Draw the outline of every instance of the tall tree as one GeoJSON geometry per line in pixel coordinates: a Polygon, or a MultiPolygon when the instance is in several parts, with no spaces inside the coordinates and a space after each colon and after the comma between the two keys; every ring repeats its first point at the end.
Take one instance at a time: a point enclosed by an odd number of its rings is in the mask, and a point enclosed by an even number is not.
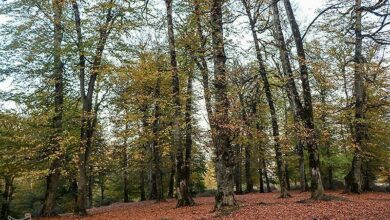
{"type": "Polygon", "coordinates": [[[363,40],[362,31],[362,0],[356,0],[354,9],[356,18],[355,19],[354,29],[355,35],[354,76],[354,87],[355,109],[354,139],[355,145],[355,153],[353,158],[351,170],[345,178],[346,182],[346,190],[350,192],[357,193],[361,193],[363,181],[362,166],[363,153],[362,148],[364,144],[364,140],[366,135],[365,131],[364,118],[365,101],[364,98],[364,58],[362,52],[363,49],[362,44],[363,40]]]}
{"type": "Polygon", "coordinates": [[[320,167],[319,153],[317,140],[314,122],[313,113],[313,108],[310,85],[308,73],[307,62],[303,42],[298,24],[297,23],[289,0],[284,0],[285,8],[295,43],[296,48],[298,57],[298,62],[299,64],[302,88],[302,92],[304,103],[302,118],[304,120],[304,124],[306,137],[306,144],[309,155],[309,164],[311,172],[311,197],[315,199],[320,199],[324,194],[324,190],[322,182],[320,167]]]}
{"type": "Polygon", "coordinates": [[[186,93],[185,116],[185,152],[184,163],[183,174],[185,178],[185,182],[180,183],[180,189],[181,193],[187,193],[190,195],[183,195],[183,199],[188,200],[184,203],[190,205],[196,204],[195,203],[190,194],[189,186],[190,184],[191,171],[192,151],[193,140],[192,137],[193,128],[192,124],[193,122],[192,118],[193,110],[193,83],[194,77],[193,68],[191,65],[188,70],[187,89],[186,93]]]}
{"type": "Polygon", "coordinates": [[[276,111],[272,95],[271,89],[266,70],[263,59],[261,53],[258,36],[256,30],[256,22],[257,24],[256,11],[254,16],[252,12],[248,0],[242,0],[249,22],[255,47],[257,60],[259,67],[259,73],[262,79],[265,92],[271,116],[272,132],[274,139],[275,156],[277,165],[278,176],[280,184],[281,190],[281,197],[284,198],[289,197],[287,189],[286,175],[284,162],[283,159],[283,154],[280,143],[279,130],[279,126],[278,124],[276,111]]]}
{"type": "Polygon", "coordinates": [[[170,56],[171,61],[172,75],[172,94],[174,109],[175,118],[173,122],[173,145],[176,149],[176,191],[178,200],[177,207],[185,206],[194,204],[194,202],[190,195],[189,190],[187,179],[185,173],[185,165],[183,159],[183,150],[182,135],[180,123],[181,115],[180,90],[180,84],[177,64],[176,55],[176,49],[174,31],[172,13],[172,0],[165,0],[167,11],[168,36],[170,56]]]}
{"type": "Polygon", "coordinates": [[[215,134],[214,129],[215,131],[214,121],[212,99],[212,94],[209,81],[209,77],[210,77],[208,65],[206,58],[206,54],[207,50],[206,46],[207,44],[207,38],[204,32],[204,25],[202,25],[202,12],[201,7],[202,9],[202,0],[194,0],[194,12],[196,28],[196,32],[198,39],[198,46],[197,55],[195,58],[196,64],[201,73],[202,79],[203,90],[207,114],[207,118],[209,122],[211,133],[211,138],[214,145],[215,143],[215,134]]]}
{"type": "Polygon", "coordinates": [[[231,144],[228,112],[229,108],[229,102],[227,94],[226,59],[224,46],[223,23],[223,12],[222,8],[224,0],[211,0],[211,22],[212,42],[214,66],[215,108],[214,118],[215,128],[216,166],[216,172],[217,188],[215,206],[216,209],[226,206],[232,206],[237,205],[234,196],[234,180],[233,182],[235,160],[234,159],[234,150],[231,144]]]}
{"type": "Polygon", "coordinates": [[[95,91],[95,87],[96,81],[101,69],[103,54],[109,36],[113,28],[113,24],[118,16],[113,12],[114,0],[110,0],[109,3],[104,5],[105,18],[98,31],[98,40],[93,58],[91,70],[86,93],[85,86],[86,82],[85,79],[86,63],[85,48],[81,24],[81,16],[77,0],[72,0],[72,3],[74,14],[75,27],[77,35],[77,44],[79,56],[79,65],[80,93],[82,105],[81,130],[80,137],[80,147],[78,155],[78,166],[77,197],[75,212],[80,215],[86,215],[87,197],[87,182],[88,178],[87,173],[88,161],[91,151],[94,128],[93,96],[95,91]]]}
{"type": "Polygon", "coordinates": [[[41,212],[41,216],[51,216],[55,214],[54,210],[57,190],[59,184],[61,171],[60,170],[62,161],[61,144],[62,129],[63,107],[63,102],[64,98],[63,93],[63,64],[61,58],[62,48],[61,50],[61,45],[63,38],[63,32],[62,17],[64,1],[58,0],[53,0],[52,4],[54,13],[53,19],[54,27],[53,56],[54,61],[53,76],[53,80],[55,85],[54,102],[55,107],[54,111],[53,124],[54,133],[51,142],[51,150],[55,156],[51,164],[48,176],[46,178],[46,191],[43,206],[41,212]]]}
{"type": "Polygon", "coordinates": [[[127,141],[127,136],[126,132],[128,132],[129,127],[128,122],[126,122],[125,127],[124,135],[125,135],[124,139],[122,155],[123,165],[123,202],[128,203],[126,202],[130,202],[129,195],[129,187],[130,189],[129,182],[129,178],[128,180],[129,174],[129,159],[127,141]]]}
{"type": "Polygon", "coordinates": [[[153,169],[152,176],[152,190],[155,190],[155,197],[156,201],[160,201],[164,200],[162,185],[161,157],[161,148],[162,146],[159,139],[160,139],[161,113],[161,82],[162,78],[160,69],[158,71],[158,75],[155,87],[153,96],[154,100],[154,116],[152,124],[152,135],[153,137],[151,149],[152,155],[152,171],[153,169]]]}

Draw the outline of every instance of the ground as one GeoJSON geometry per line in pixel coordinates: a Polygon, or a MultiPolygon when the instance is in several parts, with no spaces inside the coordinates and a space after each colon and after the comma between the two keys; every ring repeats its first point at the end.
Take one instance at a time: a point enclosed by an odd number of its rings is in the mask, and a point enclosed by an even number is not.
{"type": "Polygon", "coordinates": [[[361,219],[390,220],[390,193],[366,193],[359,195],[348,195],[337,192],[326,192],[330,194],[344,199],[343,200],[308,202],[304,203],[298,202],[310,197],[310,193],[302,193],[294,191],[291,192],[292,198],[282,199],[278,198],[278,192],[261,194],[257,193],[236,196],[239,207],[221,212],[212,212],[214,203],[214,197],[205,197],[195,198],[196,206],[180,208],[175,208],[176,201],[171,199],[165,202],[157,203],[151,201],[128,203],[117,203],[109,206],[90,209],[88,211],[90,215],[83,218],[76,217],[69,214],[67,215],[55,218],[50,218],[50,220],[80,219],[85,220],[135,220],[148,219],[165,220],[176,219],[180,220],[189,219],[243,219],[247,220],[252,219],[350,219],[361,219]]]}

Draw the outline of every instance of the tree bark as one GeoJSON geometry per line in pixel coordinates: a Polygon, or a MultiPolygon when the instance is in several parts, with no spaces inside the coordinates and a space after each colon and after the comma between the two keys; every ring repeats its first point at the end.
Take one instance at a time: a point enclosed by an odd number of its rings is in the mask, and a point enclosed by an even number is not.
{"type": "Polygon", "coordinates": [[[285,177],[286,175],[285,179],[286,177],[287,189],[290,190],[291,190],[290,182],[290,178],[288,169],[288,165],[289,164],[285,163],[285,170],[286,174],[285,177]]]}
{"type": "Polygon", "coordinates": [[[51,140],[51,150],[56,156],[51,163],[48,176],[46,178],[46,189],[44,201],[40,214],[42,216],[51,216],[55,215],[56,194],[60,179],[60,170],[62,162],[63,153],[61,151],[61,144],[60,144],[62,133],[63,102],[63,64],[61,60],[62,52],[61,45],[63,38],[62,15],[64,2],[59,0],[53,0],[53,6],[54,14],[53,18],[54,26],[54,40],[53,44],[54,70],[53,77],[55,85],[54,109],[53,126],[54,134],[51,140]]]}
{"type": "Polygon", "coordinates": [[[194,205],[195,203],[190,194],[189,186],[190,184],[191,166],[192,144],[193,144],[192,137],[192,123],[193,101],[193,82],[194,74],[192,69],[188,70],[189,74],[187,84],[186,98],[185,115],[185,157],[183,173],[185,180],[180,183],[180,194],[177,195],[183,195],[183,198],[178,198],[178,203],[177,207],[180,207],[184,205],[194,205]],[[182,204],[179,204],[180,199],[182,204]]]}
{"type": "Polygon", "coordinates": [[[242,177],[241,179],[242,173],[242,167],[241,169],[242,161],[242,156],[241,149],[242,149],[241,145],[237,144],[238,145],[234,145],[236,152],[235,151],[236,163],[234,169],[234,174],[235,192],[237,194],[241,194],[243,193],[242,186],[242,177]]]}
{"type": "MultiPolygon", "coordinates": [[[[152,141],[147,140],[143,145],[143,148],[147,162],[147,174],[146,172],[147,184],[148,192],[147,199],[150,200],[156,199],[156,180],[154,172],[153,149],[153,145],[152,141]]],[[[144,104],[141,108],[142,116],[142,134],[144,135],[148,135],[147,131],[150,126],[149,122],[148,121],[148,108],[149,108],[148,104],[144,104]]],[[[141,200],[146,200],[145,185],[144,187],[145,172],[142,168],[145,166],[141,166],[141,170],[142,169],[140,173],[141,177],[140,189],[141,195],[141,200]]],[[[154,88],[153,100],[154,99],[155,101],[158,97],[156,95],[156,88],[154,88]]],[[[153,129],[152,132],[153,134],[153,129]]],[[[143,162],[142,160],[141,163],[143,162]]]]}
{"type": "Polygon", "coordinates": [[[90,208],[93,206],[93,185],[94,177],[92,171],[93,173],[93,167],[91,166],[89,166],[88,188],[88,202],[87,207],[90,208]]]}
{"type": "Polygon", "coordinates": [[[185,163],[183,160],[183,153],[182,132],[180,126],[181,113],[180,92],[180,84],[177,65],[176,56],[176,51],[174,31],[172,15],[172,0],[165,0],[167,11],[166,17],[168,26],[168,36],[170,56],[172,72],[172,94],[174,109],[175,118],[173,122],[173,145],[176,149],[176,191],[178,200],[176,206],[178,207],[192,205],[193,201],[188,190],[188,183],[186,179],[185,170],[185,163]]]}
{"type": "Polygon", "coordinates": [[[249,22],[256,51],[256,55],[259,67],[259,73],[262,79],[267,100],[270,111],[271,116],[272,132],[274,140],[275,157],[277,166],[277,170],[281,191],[280,198],[286,198],[290,196],[288,193],[287,188],[286,176],[285,167],[284,163],[282,150],[280,145],[279,128],[275,107],[270,86],[268,79],[267,74],[260,50],[259,41],[256,30],[256,21],[250,10],[250,7],[246,1],[242,0],[243,5],[244,5],[249,22]]]}
{"type": "MultiPolygon", "coordinates": [[[[245,165],[245,174],[246,188],[246,192],[253,192],[253,182],[251,172],[251,145],[249,144],[245,144],[244,150],[245,156],[244,167],[245,165]]],[[[239,93],[239,97],[241,108],[241,113],[242,121],[243,119],[245,125],[249,128],[251,127],[251,124],[248,118],[248,114],[247,113],[243,95],[239,93]]],[[[241,177],[241,173],[242,151],[242,145],[240,145],[240,151],[237,159],[240,173],[240,177],[241,177]]],[[[248,136],[249,140],[253,138],[253,135],[249,132],[248,136]]],[[[242,189],[240,191],[242,194],[242,189]]],[[[240,184],[241,186],[241,182],[240,180],[240,184]]]]}
{"type": "Polygon", "coordinates": [[[364,63],[364,58],[362,52],[362,45],[363,41],[362,32],[362,10],[360,9],[362,5],[362,0],[355,0],[355,11],[356,15],[355,20],[355,52],[354,63],[355,61],[354,70],[354,87],[355,109],[355,119],[354,130],[355,134],[354,137],[355,151],[350,172],[348,174],[345,178],[347,192],[356,193],[360,194],[362,191],[363,180],[362,167],[364,141],[365,137],[364,110],[364,71],[363,67],[364,63]]]}
{"type": "Polygon", "coordinates": [[[197,55],[201,62],[196,62],[198,67],[200,70],[202,78],[203,90],[206,108],[207,116],[208,121],[210,126],[211,140],[214,146],[215,144],[215,129],[213,112],[212,103],[211,90],[209,84],[209,72],[208,65],[206,59],[206,49],[207,39],[203,32],[203,28],[201,20],[201,15],[202,13],[200,9],[200,0],[194,0],[194,9],[196,28],[199,44],[199,49],[197,55]]]}
{"type": "MultiPolygon", "coordinates": [[[[79,67],[80,91],[82,106],[81,126],[80,139],[80,144],[78,156],[78,168],[79,172],[78,177],[78,188],[76,205],[74,213],[82,216],[87,214],[86,208],[87,206],[87,185],[88,179],[87,172],[87,168],[91,151],[93,132],[94,134],[95,116],[97,112],[93,113],[93,95],[95,90],[95,86],[98,74],[99,73],[102,60],[103,52],[105,48],[107,40],[112,28],[114,22],[116,18],[112,12],[112,7],[109,7],[106,11],[105,24],[99,28],[99,38],[93,60],[87,89],[87,93],[85,93],[85,76],[86,62],[82,31],[81,30],[81,20],[79,8],[76,0],[72,0],[72,3],[75,20],[75,25],[77,36],[77,45],[79,52],[79,67]]],[[[112,0],[109,2],[113,3],[112,0]]]]}
{"type": "Polygon", "coordinates": [[[173,198],[174,196],[175,181],[176,167],[175,158],[175,154],[172,152],[170,156],[171,156],[171,167],[169,180],[168,193],[167,197],[169,198],[173,198]]]}
{"type": "Polygon", "coordinates": [[[264,190],[264,186],[263,173],[263,169],[260,165],[259,170],[259,191],[260,193],[264,193],[265,192],[264,190]]]}
{"type": "Polygon", "coordinates": [[[10,211],[10,206],[14,189],[13,184],[14,177],[12,176],[8,176],[8,175],[4,177],[4,183],[5,181],[4,187],[4,191],[2,194],[2,202],[1,206],[0,219],[7,219],[10,211]]]}
{"type": "Polygon", "coordinates": [[[324,196],[324,190],[321,177],[319,155],[317,140],[314,123],[313,114],[313,110],[310,85],[308,74],[307,63],[301,35],[298,24],[297,23],[289,0],[284,0],[284,3],[288,19],[290,24],[296,47],[298,57],[298,61],[300,69],[303,94],[304,105],[302,118],[304,119],[305,131],[307,138],[306,142],[307,148],[309,155],[309,163],[311,171],[311,198],[315,199],[319,199],[324,196]]]}
{"type": "Polygon", "coordinates": [[[301,192],[304,192],[308,190],[308,186],[307,185],[305,168],[304,155],[304,146],[301,140],[299,138],[297,145],[297,150],[299,166],[299,176],[301,192]]]}
{"type": "Polygon", "coordinates": [[[269,179],[268,174],[266,162],[263,158],[262,162],[263,164],[263,169],[266,182],[267,190],[267,192],[272,192],[272,188],[271,188],[269,179]]]}
{"type": "Polygon", "coordinates": [[[245,170],[246,188],[246,192],[248,192],[249,193],[254,191],[253,186],[253,182],[251,170],[251,145],[247,144],[245,147],[245,170]]]}
{"type": "Polygon", "coordinates": [[[159,71],[154,93],[154,98],[155,102],[154,107],[154,117],[152,125],[152,130],[153,138],[151,150],[152,150],[153,171],[152,178],[152,190],[155,190],[155,198],[157,202],[164,200],[162,184],[161,158],[161,151],[160,147],[161,147],[159,140],[160,136],[160,125],[161,109],[160,105],[161,93],[161,82],[162,78],[161,76],[161,72],[159,71]]]}
{"type": "MultiPolygon", "coordinates": [[[[125,135],[124,139],[123,150],[122,154],[123,166],[123,199],[124,203],[126,203],[130,202],[129,195],[129,182],[128,178],[129,174],[128,169],[128,163],[129,157],[127,149],[127,138],[125,135]]],[[[126,121],[125,128],[125,132],[128,131],[128,124],[126,121]]]]}
{"type": "Polygon", "coordinates": [[[214,117],[215,121],[215,136],[216,158],[216,170],[217,190],[215,202],[215,209],[219,209],[226,206],[235,206],[236,202],[234,196],[234,186],[233,175],[235,162],[234,155],[234,150],[231,144],[230,136],[228,110],[229,108],[229,101],[227,95],[227,84],[225,64],[226,62],[226,57],[224,47],[222,11],[223,0],[211,0],[211,22],[212,42],[214,66],[214,74],[215,78],[214,82],[215,92],[215,113],[214,117]]]}
{"type": "Polygon", "coordinates": [[[100,200],[101,200],[100,204],[102,205],[105,199],[104,193],[105,191],[105,186],[104,175],[103,173],[99,173],[99,178],[100,194],[100,200]]]}
{"type": "Polygon", "coordinates": [[[143,169],[140,172],[140,183],[139,187],[140,193],[140,201],[144,201],[146,200],[145,187],[145,173],[143,169]]]}

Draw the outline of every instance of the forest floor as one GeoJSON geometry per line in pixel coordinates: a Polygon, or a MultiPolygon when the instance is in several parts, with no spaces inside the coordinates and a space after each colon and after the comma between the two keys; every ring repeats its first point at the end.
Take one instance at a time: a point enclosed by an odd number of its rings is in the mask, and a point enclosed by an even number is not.
{"type": "Polygon", "coordinates": [[[85,220],[137,220],[146,219],[165,220],[176,219],[180,220],[189,219],[265,219],[267,220],[272,219],[361,219],[390,220],[390,193],[366,193],[359,195],[349,195],[334,191],[326,193],[328,194],[342,198],[342,200],[308,202],[305,203],[299,202],[310,197],[310,193],[301,193],[297,191],[291,191],[292,198],[280,199],[277,192],[260,194],[261,193],[254,193],[236,196],[239,206],[236,208],[219,212],[213,212],[214,197],[201,197],[195,198],[197,205],[191,207],[175,208],[176,202],[174,199],[170,199],[165,202],[157,203],[150,201],[127,203],[116,203],[109,206],[94,208],[88,210],[89,216],[82,218],[73,216],[69,214],[55,218],[49,218],[53,220],[80,219],[85,220]]]}

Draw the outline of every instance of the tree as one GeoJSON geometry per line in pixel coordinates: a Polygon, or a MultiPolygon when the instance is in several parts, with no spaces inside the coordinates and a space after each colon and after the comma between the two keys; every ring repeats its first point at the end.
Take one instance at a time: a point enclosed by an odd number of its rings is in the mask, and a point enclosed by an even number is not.
{"type": "Polygon", "coordinates": [[[54,67],[53,80],[55,83],[55,111],[53,119],[53,127],[54,133],[51,145],[53,154],[57,155],[55,159],[52,162],[50,169],[49,174],[46,178],[46,191],[45,195],[44,202],[41,212],[41,216],[51,216],[55,214],[54,209],[56,197],[57,189],[59,184],[60,178],[60,171],[61,165],[63,161],[63,156],[60,148],[62,132],[63,103],[63,70],[64,66],[61,59],[62,53],[61,46],[63,38],[62,12],[63,10],[64,2],[59,0],[55,0],[52,2],[54,11],[53,21],[54,25],[54,38],[53,45],[54,67]]]}
{"type": "Polygon", "coordinates": [[[319,154],[314,122],[313,115],[313,110],[310,86],[308,72],[307,63],[301,35],[298,24],[297,23],[289,0],[284,0],[285,7],[293,35],[296,47],[301,76],[302,92],[304,103],[302,118],[304,121],[305,132],[307,136],[305,141],[309,155],[309,164],[311,171],[311,190],[312,194],[311,197],[315,199],[319,199],[324,196],[324,191],[321,176],[319,154]]]}
{"type": "Polygon", "coordinates": [[[114,24],[119,14],[113,11],[113,7],[115,7],[114,0],[110,0],[105,4],[101,5],[103,11],[105,11],[104,22],[98,30],[98,40],[93,58],[90,76],[86,90],[85,91],[86,80],[85,82],[86,61],[84,39],[82,32],[80,11],[77,0],[72,0],[72,3],[74,15],[75,28],[77,35],[77,45],[79,56],[79,65],[80,93],[82,105],[81,130],[80,137],[80,148],[78,157],[79,159],[78,164],[79,174],[77,180],[77,185],[78,189],[77,196],[77,200],[75,209],[75,213],[82,215],[86,215],[87,197],[87,182],[88,178],[87,169],[89,156],[91,152],[92,140],[95,122],[94,124],[93,100],[96,82],[98,75],[101,71],[101,67],[103,55],[103,52],[106,46],[108,38],[114,27],[114,24]]]}
{"type": "Polygon", "coordinates": [[[234,151],[230,142],[230,133],[228,112],[229,106],[229,101],[227,95],[226,62],[226,57],[224,47],[222,12],[223,1],[219,0],[213,0],[211,3],[211,18],[212,42],[214,66],[215,108],[214,118],[215,126],[216,168],[217,191],[216,194],[215,208],[219,209],[225,206],[232,206],[236,205],[233,188],[234,184],[233,178],[234,156],[234,151]]]}
{"type": "MultiPolygon", "coordinates": [[[[180,126],[181,113],[180,92],[180,83],[178,73],[176,55],[176,51],[174,31],[172,15],[172,0],[166,0],[167,13],[168,35],[169,46],[171,63],[172,73],[172,95],[174,108],[175,118],[173,122],[173,145],[176,149],[176,191],[178,200],[177,207],[192,205],[194,204],[194,202],[190,195],[188,185],[189,187],[189,175],[186,170],[188,165],[183,159],[183,152],[184,150],[182,142],[182,132],[180,126]]],[[[186,148],[186,156],[185,161],[192,159],[187,157],[191,155],[191,152],[187,152],[187,150],[191,150],[191,148],[186,148]]],[[[187,140],[188,137],[186,133],[186,142],[191,140],[187,140]]],[[[193,81],[189,81],[190,85],[193,81]]],[[[190,142],[185,144],[191,144],[190,142]]],[[[190,108],[192,106],[187,106],[190,108]]]]}
{"type": "MultiPolygon", "coordinates": [[[[259,12],[252,13],[250,6],[248,1],[242,0],[249,22],[255,48],[259,69],[259,75],[261,76],[271,116],[272,127],[272,131],[274,139],[275,144],[274,149],[275,147],[275,156],[277,164],[278,176],[281,189],[281,197],[284,198],[290,197],[287,191],[286,173],[283,158],[283,154],[281,149],[279,133],[279,127],[276,112],[269,82],[266,70],[261,53],[258,36],[257,35],[256,28],[257,18],[253,14],[257,15],[255,14],[259,12]]],[[[255,5],[254,8],[260,8],[255,5]]]]}

